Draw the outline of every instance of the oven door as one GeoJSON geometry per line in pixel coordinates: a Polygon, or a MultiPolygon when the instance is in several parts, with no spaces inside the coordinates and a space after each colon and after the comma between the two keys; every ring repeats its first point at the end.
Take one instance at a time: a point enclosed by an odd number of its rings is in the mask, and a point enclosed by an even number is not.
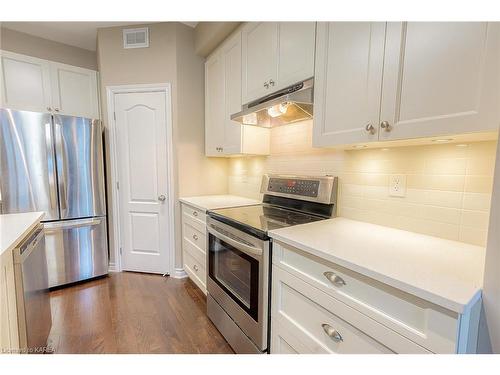
{"type": "Polygon", "coordinates": [[[220,222],[212,218],[208,218],[207,225],[208,235],[208,275],[207,286],[208,292],[241,329],[254,343],[260,350],[265,350],[267,346],[268,300],[269,276],[269,241],[264,241],[240,231],[226,224],[220,222]]]}

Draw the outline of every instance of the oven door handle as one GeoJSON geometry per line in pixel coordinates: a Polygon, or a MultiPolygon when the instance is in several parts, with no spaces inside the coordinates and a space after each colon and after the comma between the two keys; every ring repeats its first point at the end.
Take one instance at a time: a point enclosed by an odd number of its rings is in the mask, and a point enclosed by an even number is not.
{"type": "Polygon", "coordinates": [[[229,244],[233,246],[239,250],[251,256],[262,256],[263,252],[263,249],[245,244],[231,238],[219,232],[212,227],[207,225],[207,231],[211,234],[229,244]]]}

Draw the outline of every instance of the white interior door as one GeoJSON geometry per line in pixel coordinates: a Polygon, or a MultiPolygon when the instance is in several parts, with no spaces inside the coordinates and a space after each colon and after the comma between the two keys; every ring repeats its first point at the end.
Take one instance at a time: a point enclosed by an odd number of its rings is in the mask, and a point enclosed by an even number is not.
{"type": "Polygon", "coordinates": [[[136,92],[132,93],[119,93],[114,96],[116,123],[117,165],[119,184],[121,255],[122,270],[157,273],[166,273],[170,270],[169,259],[169,227],[170,223],[167,194],[168,188],[167,131],[166,92],[136,92]]]}

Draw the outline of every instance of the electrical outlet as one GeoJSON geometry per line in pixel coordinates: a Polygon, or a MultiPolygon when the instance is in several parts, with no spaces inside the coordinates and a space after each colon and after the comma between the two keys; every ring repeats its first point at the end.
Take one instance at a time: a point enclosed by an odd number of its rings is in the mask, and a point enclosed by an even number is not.
{"type": "Polygon", "coordinates": [[[398,197],[405,197],[406,195],[406,175],[391,175],[389,181],[389,196],[398,197]]]}

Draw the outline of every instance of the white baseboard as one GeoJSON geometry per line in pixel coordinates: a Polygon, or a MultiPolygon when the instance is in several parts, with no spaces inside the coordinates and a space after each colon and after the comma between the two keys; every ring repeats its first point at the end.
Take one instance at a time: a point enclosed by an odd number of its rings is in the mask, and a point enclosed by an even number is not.
{"type": "Polygon", "coordinates": [[[115,263],[111,263],[111,261],[108,266],[108,272],[120,272],[117,268],[115,263]]]}
{"type": "Polygon", "coordinates": [[[170,277],[178,279],[183,278],[189,277],[188,276],[186,272],[185,272],[183,268],[174,268],[174,270],[170,277]]]}

